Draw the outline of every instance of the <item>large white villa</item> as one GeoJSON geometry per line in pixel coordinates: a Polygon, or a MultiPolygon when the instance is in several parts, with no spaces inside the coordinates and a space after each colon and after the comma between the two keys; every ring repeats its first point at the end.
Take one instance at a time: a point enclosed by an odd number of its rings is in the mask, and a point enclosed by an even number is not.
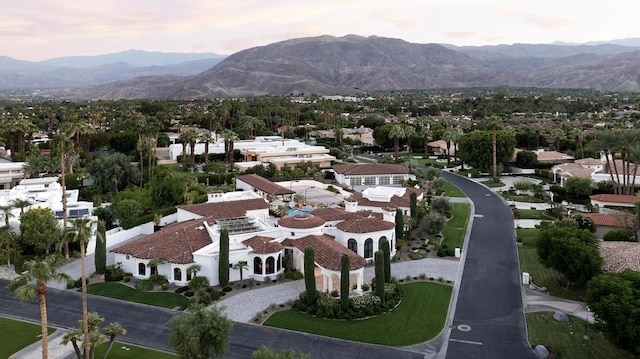
{"type": "MultiPolygon", "coordinates": [[[[323,146],[309,145],[294,139],[286,139],[279,136],[259,136],[251,140],[240,140],[234,141],[234,149],[239,150],[243,156],[247,165],[243,166],[241,161],[237,166],[241,171],[247,168],[260,164],[266,165],[273,164],[278,168],[288,167],[292,168],[299,164],[309,162],[322,168],[329,167],[336,158],[329,154],[329,150],[323,146]]],[[[218,153],[218,154],[225,153],[224,139],[218,137],[218,140],[209,144],[209,153],[213,154],[218,153]]],[[[178,156],[183,153],[183,145],[180,143],[172,143],[169,147],[170,160],[176,160],[178,156]]],[[[194,153],[202,155],[205,151],[205,142],[199,142],[195,145],[194,153]]]]}
{"type": "Polygon", "coordinates": [[[219,284],[218,264],[220,253],[220,232],[225,227],[230,233],[230,282],[242,279],[238,264],[245,263],[242,273],[244,279],[251,278],[258,281],[274,279],[284,272],[284,256],[291,258],[293,267],[304,272],[304,249],[310,246],[315,252],[315,272],[319,289],[331,291],[339,288],[341,257],[343,253],[350,257],[350,282],[360,291],[363,283],[363,269],[380,247],[380,241],[384,238],[390,242],[391,256],[395,255],[395,208],[385,208],[381,205],[375,210],[359,210],[357,202],[352,202],[345,208],[322,208],[314,210],[311,214],[282,218],[274,225],[270,219],[267,202],[257,193],[249,191],[223,193],[209,193],[208,203],[178,206],[177,221],[156,232],[113,249],[116,262],[121,262],[125,271],[133,273],[134,277],[142,279],[156,273],[166,276],[171,284],[186,285],[191,278],[186,272],[189,267],[196,264],[202,268],[197,275],[207,277],[211,285],[219,284]],[[148,264],[152,258],[161,258],[163,263],[151,269],[148,264]]]}

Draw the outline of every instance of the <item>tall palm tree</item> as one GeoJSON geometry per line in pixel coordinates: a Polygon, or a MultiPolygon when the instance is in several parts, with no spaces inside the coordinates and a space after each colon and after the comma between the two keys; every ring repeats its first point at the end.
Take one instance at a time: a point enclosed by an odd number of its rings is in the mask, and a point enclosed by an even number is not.
{"type": "Polygon", "coordinates": [[[497,180],[498,176],[497,171],[498,167],[497,160],[497,127],[501,126],[502,120],[499,116],[492,116],[486,121],[491,128],[492,134],[492,163],[493,167],[492,171],[493,179],[497,180]]]}
{"type": "MultiPolygon", "coordinates": [[[[66,155],[73,149],[73,142],[71,141],[66,133],[60,131],[53,137],[52,146],[55,151],[59,155],[61,175],[62,203],[63,224],[62,227],[64,231],[67,227],[67,199],[66,192],[65,169],[66,168],[65,161],[66,155]]],[[[66,259],[69,260],[69,251],[68,242],[64,241],[64,254],[66,259]]]]}
{"type": "MultiPolygon", "coordinates": [[[[88,308],[87,301],[86,265],[86,254],[85,245],[92,235],[92,230],[91,228],[92,222],[90,218],[86,217],[84,218],[79,218],[71,221],[72,225],[69,229],[74,240],[78,242],[80,247],[81,270],[82,304],[82,318],[84,338],[89,338],[88,308]]],[[[85,340],[84,343],[85,348],[85,353],[88,353],[90,344],[89,340],[85,340]]]]}
{"type": "Polygon", "coordinates": [[[233,171],[234,153],[234,141],[238,140],[237,134],[232,130],[228,129],[224,129],[221,134],[224,139],[225,147],[225,156],[226,162],[230,164],[230,171],[233,171]]]}
{"type": "Polygon", "coordinates": [[[209,148],[211,143],[216,141],[215,140],[210,129],[208,132],[203,132],[199,134],[199,140],[203,142],[204,142],[204,159],[205,165],[208,164],[209,160],[209,148]]]}
{"type": "Polygon", "coordinates": [[[423,137],[424,153],[425,156],[428,156],[428,143],[432,136],[433,136],[433,132],[431,128],[431,127],[433,123],[433,119],[430,117],[421,117],[419,120],[420,127],[419,132],[423,137]]]}
{"type": "Polygon", "coordinates": [[[403,126],[399,124],[395,124],[393,125],[392,125],[388,134],[389,138],[392,138],[394,141],[394,157],[396,161],[398,160],[399,156],[399,140],[405,138],[405,132],[403,126]]]}
{"type": "Polygon", "coordinates": [[[445,141],[446,142],[447,154],[447,167],[449,166],[451,157],[450,154],[450,148],[454,138],[454,129],[448,129],[443,132],[441,139],[445,141]]]}
{"type": "Polygon", "coordinates": [[[407,125],[405,126],[404,127],[404,131],[405,137],[407,140],[407,150],[409,157],[411,154],[411,141],[412,137],[416,134],[415,128],[411,125],[407,125]]]}
{"type": "Polygon", "coordinates": [[[451,138],[451,142],[453,143],[454,153],[454,161],[458,162],[458,156],[457,158],[458,150],[458,144],[463,136],[464,134],[463,130],[459,128],[454,128],[452,131],[450,138],[451,138]]]}
{"type": "Polygon", "coordinates": [[[40,260],[28,260],[23,265],[24,272],[9,283],[8,288],[20,301],[29,301],[37,298],[40,307],[41,323],[42,353],[42,359],[48,359],[48,321],[46,304],[47,286],[48,281],[66,281],[68,282],[72,280],[69,276],[63,273],[58,273],[58,270],[64,265],[65,260],[56,255],[50,255],[40,260]]]}
{"type": "Polygon", "coordinates": [[[566,138],[566,135],[563,129],[559,128],[555,128],[550,131],[550,136],[554,139],[555,149],[556,151],[560,151],[561,141],[566,138]]]}
{"type": "Polygon", "coordinates": [[[622,190],[620,186],[620,179],[615,159],[616,157],[616,153],[620,147],[620,137],[619,133],[609,130],[603,130],[596,132],[594,140],[589,145],[595,149],[603,152],[606,163],[607,171],[614,186],[614,194],[621,194],[622,190]]]}
{"type": "Polygon", "coordinates": [[[544,129],[543,128],[539,123],[533,123],[531,126],[530,131],[534,133],[535,135],[536,145],[536,149],[539,149],[539,142],[540,136],[544,129]]]}

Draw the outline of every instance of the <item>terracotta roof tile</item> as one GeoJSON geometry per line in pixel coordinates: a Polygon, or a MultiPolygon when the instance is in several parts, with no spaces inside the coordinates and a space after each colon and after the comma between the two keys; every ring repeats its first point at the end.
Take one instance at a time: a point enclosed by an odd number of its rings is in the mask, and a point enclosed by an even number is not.
{"type": "Polygon", "coordinates": [[[268,204],[263,198],[255,198],[257,199],[239,200],[235,201],[215,202],[178,206],[178,208],[190,212],[206,217],[213,217],[217,219],[222,218],[245,217],[247,210],[268,209],[268,204]]]}
{"type": "Polygon", "coordinates": [[[356,218],[352,219],[346,220],[337,224],[336,227],[340,230],[347,233],[367,233],[380,231],[387,230],[395,228],[395,224],[390,222],[383,221],[377,218],[356,218]]]}
{"type": "Polygon", "coordinates": [[[342,254],[346,254],[349,258],[350,270],[360,269],[366,266],[366,260],[351,250],[343,246],[335,241],[333,236],[327,235],[311,235],[300,238],[284,240],[283,245],[294,247],[303,252],[305,248],[310,247],[314,249],[314,258],[317,265],[330,270],[341,271],[341,258],[342,254]]]}
{"type": "Polygon", "coordinates": [[[288,217],[284,217],[279,220],[278,225],[281,227],[299,229],[306,229],[318,227],[325,225],[325,220],[320,217],[313,215],[307,215],[299,214],[294,216],[288,217]]]}
{"type": "Polygon", "coordinates": [[[331,221],[346,220],[352,218],[365,218],[369,217],[374,213],[370,210],[366,210],[354,212],[348,212],[342,208],[338,208],[328,207],[326,208],[320,208],[316,209],[311,213],[315,216],[322,218],[326,221],[331,221]]]}
{"type": "Polygon", "coordinates": [[[620,203],[629,204],[633,204],[640,201],[640,196],[635,195],[625,195],[603,194],[597,194],[595,195],[591,195],[590,198],[592,200],[606,202],[620,203]]]}
{"type": "Polygon", "coordinates": [[[193,263],[193,257],[192,253],[212,243],[207,231],[203,228],[203,219],[195,219],[193,220],[171,224],[159,231],[148,235],[132,242],[123,245],[111,250],[111,252],[131,255],[138,258],[149,259],[156,257],[172,263],[183,264],[193,263]]]}
{"type": "Polygon", "coordinates": [[[601,213],[585,213],[581,216],[591,218],[597,226],[612,227],[616,227],[633,226],[634,216],[630,215],[621,215],[601,213]]]}
{"type": "Polygon", "coordinates": [[[253,253],[260,254],[264,254],[275,253],[280,251],[284,248],[279,242],[273,242],[273,238],[262,236],[255,236],[245,240],[241,242],[252,249],[253,253]]]}
{"type": "Polygon", "coordinates": [[[267,179],[262,177],[255,174],[248,174],[246,175],[241,175],[236,179],[246,183],[268,194],[273,195],[277,195],[292,194],[296,192],[277,184],[267,179]]]}
{"type": "Polygon", "coordinates": [[[341,174],[350,175],[366,175],[389,174],[407,174],[410,172],[408,167],[398,164],[370,163],[365,164],[359,164],[339,165],[333,167],[334,171],[341,174]]]}

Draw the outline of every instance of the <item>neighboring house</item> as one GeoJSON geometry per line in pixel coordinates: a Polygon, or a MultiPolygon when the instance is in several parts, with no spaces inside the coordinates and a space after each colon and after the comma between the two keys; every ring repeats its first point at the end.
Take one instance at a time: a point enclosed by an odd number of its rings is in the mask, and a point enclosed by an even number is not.
{"type": "MultiPolygon", "coordinates": [[[[339,284],[341,254],[347,254],[350,258],[350,280],[360,292],[364,277],[364,268],[375,252],[380,249],[380,239],[385,238],[390,241],[391,255],[395,255],[395,209],[377,215],[367,211],[358,211],[356,206],[351,206],[347,209],[318,209],[310,215],[299,215],[281,218],[275,226],[270,223],[267,202],[255,192],[242,191],[210,194],[207,203],[178,206],[177,221],[159,231],[113,249],[116,262],[121,262],[125,271],[134,273],[135,278],[147,278],[154,273],[165,275],[171,284],[184,285],[188,283],[187,269],[194,264],[200,265],[201,269],[197,275],[207,277],[211,286],[219,283],[218,263],[219,259],[220,232],[224,228],[229,230],[230,239],[229,266],[245,261],[244,278],[262,281],[276,278],[284,272],[284,257],[288,256],[297,270],[304,271],[304,249],[310,247],[315,249],[315,275],[320,277],[319,283],[322,290],[338,290],[339,284]],[[156,268],[149,268],[148,264],[151,259],[156,257],[165,261],[156,268]]],[[[230,269],[230,281],[240,281],[240,271],[230,269]]]]}
{"type": "Polygon", "coordinates": [[[541,163],[565,163],[574,162],[575,158],[574,157],[561,152],[555,151],[549,151],[542,149],[533,151],[537,157],[537,161],[541,163]]]}
{"type": "MultiPolygon", "coordinates": [[[[563,187],[569,177],[575,177],[591,179],[594,184],[605,181],[609,181],[614,183],[618,182],[623,182],[632,183],[635,179],[635,183],[640,184],[640,169],[634,173],[629,173],[623,176],[623,164],[621,160],[610,161],[610,163],[607,163],[605,155],[602,153],[600,159],[589,158],[576,160],[574,163],[565,163],[557,165],[551,168],[554,178],[554,182],[558,183],[563,187]],[[619,171],[616,177],[614,167],[619,171]]],[[[628,171],[633,172],[636,165],[631,163],[628,171]]]]}
{"type": "Polygon", "coordinates": [[[413,180],[417,179],[414,175],[410,173],[410,169],[406,166],[398,164],[368,163],[364,164],[338,165],[333,167],[335,174],[335,178],[338,183],[343,186],[350,187],[356,190],[360,190],[377,186],[396,186],[400,187],[409,179],[413,180]]]}
{"type": "Polygon", "coordinates": [[[296,192],[255,174],[250,174],[246,175],[241,175],[236,178],[236,189],[242,189],[245,191],[250,191],[256,193],[269,202],[279,199],[279,200],[287,202],[292,200],[295,193],[296,192]]]}
{"type": "Polygon", "coordinates": [[[449,149],[447,149],[447,141],[441,140],[433,141],[426,143],[430,151],[439,156],[446,156],[448,155],[452,157],[456,157],[456,149],[454,143],[449,143],[449,149]]]}
{"type": "Polygon", "coordinates": [[[355,203],[360,210],[370,210],[378,213],[382,213],[388,208],[393,208],[394,214],[396,208],[401,210],[404,216],[410,215],[410,199],[411,193],[415,193],[418,203],[424,198],[424,190],[410,187],[403,187],[399,188],[391,187],[366,188],[361,194],[352,196],[348,201],[345,201],[345,206],[353,206],[355,203]]]}
{"type": "Polygon", "coordinates": [[[581,216],[591,218],[596,226],[596,230],[595,235],[600,239],[604,238],[604,235],[613,229],[620,228],[632,228],[634,224],[634,216],[627,214],[619,214],[597,213],[583,213],[581,216]]]}
{"type": "MultiPolygon", "coordinates": [[[[292,168],[299,164],[309,162],[317,166],[325,168],[330,166],[335,157],[330,155],[328,149],[323,146],[315,146],[309,145],[294,139],[287,139],[277,136],[259,136],[251,140],[240,140],[234,141],[234,150],[238,150],[243,155],[246,162],[262,163],[266,165],[270,163],[274,164],[278,169],[285,167],[292,168]]],[[[220,154],[225,153],[224,139],[215,134],[217,138],[215,142],[209,144],[209,154],[220,154]]],[[[180,143],[174,143],[169,146],[169,155],[171,160],[176,160],[178,156],[183,153],[183,145],[180,143]]],[[[199,141],[195,146],[194,151],[197,154],[204,154],[205,144],[199,141]]]]}
{"type": "Polygon", "coordinates": [[[0,189],[8,190],[12,188],[20,182],[24,177],[24,173],[23,169],[25,165],[25,162],[0,162],[0,189]]]}
{"type": "Polygon", "coordinates": [[[636,195],[626,195],[602,194],[590,195],[591,203],[595,208],[598,213],[601,207],[602,208],[606,206],[613,207],[622,207],[635,208],[635,203],[640,201],[640,193],[636,193],[636,195]]]}
{"type": "MultiPolygon", "coordinates": [[[[52,210],[56,218],[61,222],[63,217],[62,192],[62,186],[58,183],[59,177],[48,177],[24,179],[10,189],[0,190],[0,205],[6,208],[10,212],[9,219],[9,223],[4,223],[5,219],[4,215],[0,215],[0,221],[6,225],[10,225],[16,233],[20,233],[19,225],[21,212],[25,212],[32,208],[48,208],[52,210]],[[14,206],[15,200],[22,200],[29,203],[23,209],[14,206]]],[[[67,204],[67,218],[71,220],[76,218],[89,217],[93,216],[93,203],[85,201],[78,201],[79,190],[66,190],[67,204]]],[[[89,255],[95,246],[92,242],[96,239],[93,235],[87,246],[89,255]]]]}

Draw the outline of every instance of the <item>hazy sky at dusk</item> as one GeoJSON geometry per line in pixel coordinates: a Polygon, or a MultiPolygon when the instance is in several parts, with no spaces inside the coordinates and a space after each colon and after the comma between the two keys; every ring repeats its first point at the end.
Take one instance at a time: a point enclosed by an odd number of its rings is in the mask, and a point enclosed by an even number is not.
{"type": "Polygon", "coordinates": [[[168,52],[210,52],[228,54],[251,47],[297,37],[356,34],[399,38],[416,43],[449,43],[457,45],[484,45],[520,43],[581,42],[634,37],[640,37],[637,17],[640,12],[640,0],[394,0],[234,0],[87,0],[71,1],[35,0],[2,0],[0,7],[0,56],[37,61],[61,56],[102,54],[132,49],[168,52]]]}

